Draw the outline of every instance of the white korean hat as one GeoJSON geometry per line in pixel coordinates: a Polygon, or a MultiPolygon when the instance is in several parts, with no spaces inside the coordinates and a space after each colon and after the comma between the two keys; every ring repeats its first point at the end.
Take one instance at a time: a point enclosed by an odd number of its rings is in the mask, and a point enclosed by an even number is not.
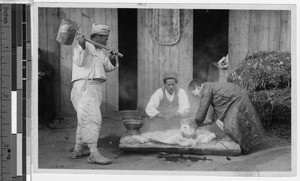
{"type": "Polygon", "coordinates": [[[91,34],[96,34],[94,33],[104,35],[109,35],[110,30],[109,26],[105,25],[101,25],[101,24],[98,25],[94,23],[92,26],[92,29],[91,34]]]}

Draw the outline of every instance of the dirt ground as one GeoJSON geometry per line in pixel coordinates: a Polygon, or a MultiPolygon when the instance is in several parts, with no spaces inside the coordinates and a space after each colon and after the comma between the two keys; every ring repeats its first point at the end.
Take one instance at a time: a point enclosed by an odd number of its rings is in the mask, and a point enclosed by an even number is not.
{"type": "Polygon", "coordinates": [[[122,134],[126,131],[120,119],[104,118],[98,143],[98,147],[101,153],[112,160],[112,164],[108,165],[96,165],[87,163],[87,158],[75,159],[70,159],[71,150],[74,145],[76,126],[76,119],[68,119],[63,121],[61,129],[39,128],[39,168],[44,169],[87,169],[110,170],[126,170],[175,171],[223,171],[246,172],[243,174],[259,175],[260,172],[270,172],[277,176],[284,172],[292,172],[291,142],[289,140],[280,138],[274,135],[269,134],[268,138],[258,145],[254,147],[248,155],[231,156],[209,155],[195,155],[185,154],[163,153],[129,153],[118,150],[119,140],[122,134]]]}

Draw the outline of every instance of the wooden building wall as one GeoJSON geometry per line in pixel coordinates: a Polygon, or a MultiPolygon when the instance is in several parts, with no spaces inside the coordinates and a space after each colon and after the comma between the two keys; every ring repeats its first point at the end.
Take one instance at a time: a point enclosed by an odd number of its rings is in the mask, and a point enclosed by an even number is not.
{"type": "Polygon", "coordinates": [[[163,74],[166,70],[171,70],[177,72],[179,77],[178,83],[179,87],[184,88],[187,92],[187,87],[192,78],[193,70],[193,10],[180,10],[180,20],[181,18],[180,29],[181,32],[179,41],[176,44],[169,46],[160,45],[154,40],[152,32],[152,25],[153,9],[139,9],[138,12],[138,109],[144,109],[152,94],[159,88],[163,86],[162,78],[163,74]]]}
{"type": "Polygon", "coordinates": [[[283,52],[291,50],[291,11],[275,10],[231,10],[229,14],[229,67],[230,69],[234,68],[237,64],[244,60],[245,56],[262,51],[281,51],[283,52]]]}
{"type": "MultiPolygon", "coordinates": [[[[47,52],[47,61],[55,68],[55,83],[54,87],[55,101],[55,107],[59,115],[65,116],[69,114],[74,115],[74,110],[70,100],[70,94],[72,86],[71,82],[72,60],[73,50],[78,41],[74,40],[72,46],[61,45],[56,41],[56,37],[59,25],[62,18],[70,19],[78,23],[80,28],[79,32],[84,34],[88,38],[90,34],[92,25],[94,22],[98,24],[105,24],[111,27],[111,31],[107,46],[118,48],[118,26],[117,9],[73,8],[39,8],[39,48],[47,52]]],[[[110,111],[114,111],[118,110],[118,70],[107,74],[108,80],[104,85],[102,92],[103,100],[101,108],[102,112],[110,111]]]]}
{"type": "MultiPolygon", "coordinates": [[[[137,23],[138,55],[138,109],[144,109],[151,96],[156,89],[163,86],[162,77],[163,73],[167,70],[172,70],[177,72],[179,76],[178,86],[187,90],[188,84],[193,77],[193,10],[180,10],[180,39],[176,44],[168,46],[159,44],[154,40],[152,31],[153,9],[138,9],[137,23]]],[[[70,101],[72,57],[72,51],[77,42],[75,41],[72,46],[61,45],[55,40],[59,24],[62,18],[67,18],[75,21],[79,24],[80,32],[88,36],[93,22],[105,24],[111,26],[111,35],[109,39],[108,46],[118,47],[118,26],[117,9],[100,9],[86,8],[82,9],[60,8],[39,8],[39,48],[48,51],[47,60],[56,70],[54,91],[55,95],[55,106],[58,112],[63,115],[74,114],[74,110],[70,101]]],[[[233,68],[248,55],[261,51],[270,51],[274,50],[283,51],[290,51],[291,47],[291,15],[290,11],[244,10],[230,10],[229,15],[229,67],[233,68]]],[[[105,85],[103,91],[103,104],[101,108],[103,112],[118,111],[119,90],[118,71],[108,73],[108,81],[105,85]]]]}

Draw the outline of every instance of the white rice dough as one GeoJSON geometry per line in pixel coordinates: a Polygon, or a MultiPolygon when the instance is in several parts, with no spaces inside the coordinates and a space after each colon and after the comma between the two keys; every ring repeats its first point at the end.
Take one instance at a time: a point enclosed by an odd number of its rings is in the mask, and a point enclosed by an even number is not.
{"type": "Polygon", "coordinates": [[[138,143],[142,144],[150,142],[150,141],[155,142],[163,143],[165,144],[178,145],[186,147],[195,147],[198,143],[201,144],[206,144],[210,142],[216,138],[216,135],[212,132],[208,130],[204,129],[198,128],[197,132],[197,136],[195,139],[191,138],[186,138],[182,136],[181,131],[182,130],[178,129],[163,131],[147,132],[140,135],[134,135],[125,137],[120,141],[125,144],[126,142],[127,144],[134,143],[138,143]]]}

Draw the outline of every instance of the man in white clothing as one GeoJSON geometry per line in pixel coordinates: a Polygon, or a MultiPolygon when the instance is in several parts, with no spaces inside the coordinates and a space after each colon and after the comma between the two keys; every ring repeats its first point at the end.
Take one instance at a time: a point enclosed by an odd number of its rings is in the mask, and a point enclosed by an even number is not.
{"type": "Polygon", "coordinates": [[[190,104],[186,93],[182,88],[177,88],[178,76],[176,72],[166,71],[163,76],[164,87],[158,89],[151,97],[146,107],[146,112],[150,119],[145,126],[146,131],[152,131],[172,129],[179,128],[180,126],[180,120],[188,114],[190,110],[190,104]]]}
{"type": "MultiPolygon", "coordinates": [[[[79,44],[74,48],[72,72],[72,77],[73,87],[71,93],[71,100],[77,113],[77,118],[78,122],[76,134],[76,141],[74,149],[72,153],[71,158],[75,159],[90,155],[88,159],[88,163],[101,164],[110,164],[111,160],[101,155],[98,150],[97,145],[99,134],[101,128],[102,118],[100,108],[102,100],[101,90],[102,88],[102,83],[107,81],[106,72],[115,71],[119,65],[115,50],[111,51],[109,57],[106,56],[101,48],[94,45],[86,41],[82,35],[77,35],[76,38],[79,44]]],[[[95,42],[106,45],[108,39],[110,28],[105,25],[99,25],[93,24],[90,38],[95,42]]]]}

